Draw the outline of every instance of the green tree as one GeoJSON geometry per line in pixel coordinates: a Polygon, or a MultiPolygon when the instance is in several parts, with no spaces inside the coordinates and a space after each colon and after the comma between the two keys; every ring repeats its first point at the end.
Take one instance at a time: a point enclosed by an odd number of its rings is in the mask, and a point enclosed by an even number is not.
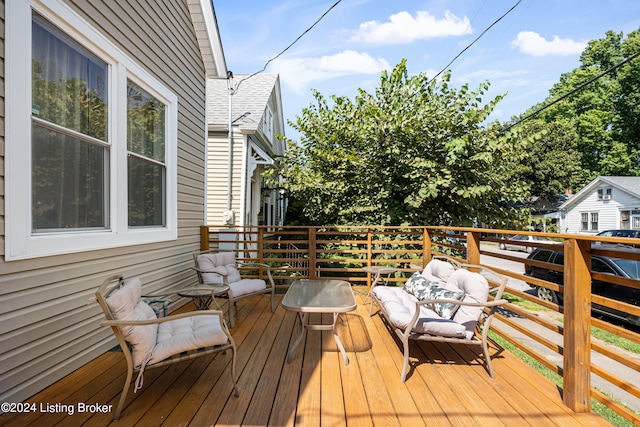
{"type": "MultiPolygon", "coordinates": [[[[571,171],[571,187],[578,190],[597,176],[617,175],[628,176],[640,173],[640,81],[640,63],[636,60],[627,63],[590,83],[568,97],[545,110],[536,118],[549,124],[553,123],[557,127],[562,127],[565,137],[574,139],[580,159],[579,172],[571,171]]],[[[640,33],[636,30],[623,39],[623,34],[608,31],[603,38],[590,41],[581,55],[581,66],[561,76],[559,82],[554,85],[547,100],[529,110],[525,115],[576,89],[640,51],[640,33]]],[[[557,141],[560,147],[565,141],[557,141]]],[[[549,180],[550,188],[554,187],[549,180]]],[[[561,154],[556,150],[556,156],[561,154]]],[[[530,181],[536,187],[535,182],[530,181]]]]}
{"type": "Polygon", "coordinates": [[[581,180],[580,155],[577,149],[576,137],[574,132],[568,131],[568,127],[557,121],[548,123],[539,119],[528,122],[522,131],[522,136],[529,136],[529,145],[523,158],[518,166],[518,179],[524,182],[530,183],[531,195],[543,196],[550,200],[554,199],[557,195],[565,193],[567,189],[572,188],[581,180]]]}
{"type": "Polygon", "coordinates": [[[404,60],[389,73],[382,72],[379,86],[373,94],[360,89],[354,101],[345,96],[331,96],[329,102],[320,92],[314,92],[316,103],[304,109],[291,125],[302,134],[301,145],[290,141],[284,159],[269,173],[272,181],[279,172],[290,198],[302,203],[302,212],[307,222],[313,224],[378,224],[387,225],[410,224],[441,224],[470,225],[474,220],[497,226],[512,225],[518,214],[511,206],[528,194],[527,188],[513,180],[518,159],[523,155],[524,140],[511,133],[502,134],[498,123],[484,124],[502,95],[483,105],[482,96],[489,86],[486,82],[474,91],[466,85],[459,88],[450,86],[450,74],[431,82],[424,73],[409,77],[404,60]]]}

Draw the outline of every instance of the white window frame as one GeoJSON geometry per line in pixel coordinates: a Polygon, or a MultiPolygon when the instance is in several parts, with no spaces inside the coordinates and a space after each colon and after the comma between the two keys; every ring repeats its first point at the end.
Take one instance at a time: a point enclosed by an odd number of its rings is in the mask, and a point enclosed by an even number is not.
{"type": "Polygon", "coordinates": [[[6,195],[5,260],[14,260],[72,253],[173,240],[177,238],[177,96],[64,3],[60,0],[8,1],[5,6],[6,93],[5,150],[5,189],[6,195]],[[31,60],[32,14],[34,10],[109,65],[109,118],[110,164],[108,189],[109,205],[109,228],[101,230],[32,233],[31,166],[31,60]],[[165,154],[167,175],[165,192],[166,208],[166,226],[132,228],[128,226],[126,103],[127,78],[136,83],[166,105],[166,131],[165,154]]]}
{"type": "Polygon", "coordinates": [[[594,232],[598,231],[599,227],[599,211],[582,211],[579,218],[580,222],[580,231],[590,231],[594,232]],[[594,222],[593,221],[593,216],[596,215],[598,219],[596,223],[596,228],[593,227],[594,222]],[[585,220],[584,222],[583,218],[586,214],[587,220],[587,228],[584,228],[585,220]]]}

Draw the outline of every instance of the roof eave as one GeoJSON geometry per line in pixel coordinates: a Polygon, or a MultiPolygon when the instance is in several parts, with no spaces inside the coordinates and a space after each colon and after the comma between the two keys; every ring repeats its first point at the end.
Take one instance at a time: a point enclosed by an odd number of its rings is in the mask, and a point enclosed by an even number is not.
{"type": "Polygon", "coordinates": [[[212,0],[187,0],[188,6],[196,33],[196,35],[203,60],[207,77],[222,78],[226,78],[227,74],[226,62],[212,0]]]}

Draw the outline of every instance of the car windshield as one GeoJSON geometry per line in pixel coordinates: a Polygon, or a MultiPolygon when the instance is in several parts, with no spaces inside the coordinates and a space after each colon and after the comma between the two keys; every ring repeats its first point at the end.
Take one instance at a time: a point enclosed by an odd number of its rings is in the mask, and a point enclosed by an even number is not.
{"type": "Polygon", "coordinates": [[[640,279],[640,262],[635,260],[621,259],[612,259],[611,261],[613,262],[628,275],[631,279],[640,279]]]}

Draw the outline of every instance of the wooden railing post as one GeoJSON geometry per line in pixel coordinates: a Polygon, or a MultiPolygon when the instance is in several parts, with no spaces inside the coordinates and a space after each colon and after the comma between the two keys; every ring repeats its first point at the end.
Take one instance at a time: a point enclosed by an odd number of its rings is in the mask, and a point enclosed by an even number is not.
{"type": "Polygon", "coordinates": [[[316,237],[317,227],[309,227],[308,236],[308,249],[309,271],[309,279],[316,279],[316,237]]]}
{"type": "Polygon", "coordinates": [[[432,255],[432,243],[429,230],[427,227],[423,227],[423,263],[422,267],[424,268],[431,259],[432,255]]]}
{"type": "Polygon", "coordinates": [[[207,225],[204,225],[200,226],[200,250],[205,251],[210,249],[209,240],[209,228],[207,225]]]}
{"type": "MultiPolygon", "coordinates": [[[[369,267],[372,265],[372,236],[371,229],[367,227],[367,261],[366,266],[369,267]]],[[[371,283],[372,275],[371,273],[367,273],[367,289],[368,291],[371,287],[371,283]]]]}
{"type": "Polygon", "coordinates": [[[564,341],[563,378],[564,384],[563,401],[565,405],[575,412],[590,412],[590,338],[591,294],[591,276],[590,271],[591,263],[590,242],[576,239],[566,239],[564,243],[565,247],[564,270],[564,341]]]}
{"type": "Polygon", "coordinates": [[[466,253],[467,261],[469,264],[480,265],[480,232],[466,232],[466,253]]]}

